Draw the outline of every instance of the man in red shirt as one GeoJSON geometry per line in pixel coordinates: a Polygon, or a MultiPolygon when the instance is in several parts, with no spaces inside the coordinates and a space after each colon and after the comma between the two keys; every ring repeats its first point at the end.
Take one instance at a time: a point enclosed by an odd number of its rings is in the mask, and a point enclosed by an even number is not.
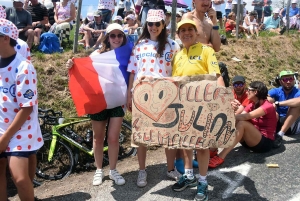
{"type": "Polygon", "coordinates": [[[247,89],[246,87],[245,78],[242,76],[235,76],[232,80],[232,82],[234,90],[234,97],[235,99],[231,104],[235,112],[235,114],[239,114],[243,112],[244,108],[250,103],[250,101],[247,97],[247,92],[246,94],[247,89]]]}

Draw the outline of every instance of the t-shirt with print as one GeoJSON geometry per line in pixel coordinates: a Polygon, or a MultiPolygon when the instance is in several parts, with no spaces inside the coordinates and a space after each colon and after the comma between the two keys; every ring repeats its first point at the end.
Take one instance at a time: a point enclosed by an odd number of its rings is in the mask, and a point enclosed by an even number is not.
{"type": "Polygon", "coordinates": [[[156,57],[157,55],[158,43],[157,41],[153,41],[149,39],[145,39],[141,41],[134,47],[132,52],[130,58],[127,71],[130,72],[135,73],[135,79],[143,75],[151,76],[155,78],[162,77],[170,77],[172,74],[172,68],[171,63],[175,55],[180,49],[179,45],[173,40],[168,38],[163,53],[160,57],[156,57]]]}
{"type": "Polygon", "coordinates": [[[220,74],[220,71],[218,63],[215,54],[214,50],[210,47],[197,42],[197,44],[190,46],[188,54],[186,48],[182,49],[179,53],[175,55],[175,57],[173,61],[173,71],[172,76],[189,76],[193,75],[210,74],[220,74]]]}
{"type": "Polygon", "coordinates": [[[98,7],[98,9],[106,9],[110,10],[114,9],[114,1],[112,0],[99,0],[98,7]]]}
{"type": "Polygon", "coordinates": [[[25,41],[22,40],[18,38],[17,40],[17,44],[14,48],[16,52],[20,53],[22,56],[28,60],[31,60],[30,49],[25,41]]]}
{"type": "MultiPolygon", "coordinates": [[[[266,100],[265,100],[263,104],[260,107],[264,110],[265,114],[265,115],[260,117],[251,119],[250,122],[260,131],[262,135],[269,139],[274,140],[274,134],[275,136],[277,118],[276,115],[276,111],[273,105],[273,104],[266,100]]],[[[255,110],[255,104],[252,102],[243,110],[249,113],[254,110],[255,110]]]]}
{"type": "Polygon", "coordinates": [[[15,59],[7,66],[3,68],[0,68],[0,81],[1,93],[2,93],[0,101],[1,110],[0,111],[0,138],[12,123],[17,114],[21,107],[33,107],[32,113],[30,114],[25,122],[18,131],[14,134],[9,143],[7,149],[6,147],[6,152],[29,151],[33,151],[39,149],[43,145],[43,141],[38,119],[37,86],[37,77],[36,72],[33,66],[30,61],[26,60],[23,56],[17,53],[15,59]]]}

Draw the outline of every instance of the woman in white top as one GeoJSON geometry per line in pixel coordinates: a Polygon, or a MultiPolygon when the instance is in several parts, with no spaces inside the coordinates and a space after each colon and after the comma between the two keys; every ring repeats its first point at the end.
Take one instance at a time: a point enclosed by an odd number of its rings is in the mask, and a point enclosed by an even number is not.
{"type": "MultiPolygon", "coordinates": [[[[259,32],[258,28],[259,26],[256,20],[257,14],[255,11],[251,11],[249,15],[247,15],[244,19],[243,27],[245,28],[248,33],[250,32],[252,36],[255,36],[255,32],[257,37],[259,36],[259,32]]],[[[250,38],[250,36],[247,36],[247,38],[250,38]]]]}
{"type": "MultiPolygon", "coordinates": [[[[127,71],[131,72],[129,80],[127,106],[127,107],[131,112],[132,104],[132,94],[131,90],[133,86],[133,81],[140,78],[147,76],[155,78],[164,77],[171,77],[172,73],[172,68],[171,63],[175,55],[180,49],[179,45],[174,41],[168,38],[166,34],[165,15],[163,10],[157,9],[159,10],[150,9],[148,12],[146,21],[141,35],[137,41],[130,58],[127,71]]],[[[139,165],[139,173],[137,182],[137,186],[142,187],[147,186],[146,157],[147,147],[140,145],[137,152],[139,165]]],[[[182,175],[175,169],[174,164],[177,149],[166,149],[167,163],[168,169],[167,176],[176,180],[182,175]]]]}

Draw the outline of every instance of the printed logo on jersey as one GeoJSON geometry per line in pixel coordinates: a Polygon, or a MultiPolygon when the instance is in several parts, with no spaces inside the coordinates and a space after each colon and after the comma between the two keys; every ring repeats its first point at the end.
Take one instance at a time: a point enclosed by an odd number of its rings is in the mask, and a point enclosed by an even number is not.
{"type": "Polygon", "coordinates": [[[33,95],[34,97],[34,92],[30,89],[29,89],[23,94],[24,98],[31,99],[32,99],[33,95]]]}
{"type": "Polygon", "coordinates": [[[218,66],[218,62],[213,61],[210,63],[214,66],[218,66]]]}
{"type": "Polygon", "coordinates": [[[168,51],[165,55],[165,59],[167,62],[171,62],[171,61],[173,57],[173,53],[169,52],[168,51]]]}
{"type": "Polygon", "coordinates": [[[11,96],[15,97],[15,95],[16,85],[14,84],[9,87],[0,86],[0,92],[4,93],[5,94],[9,93],[11,96]]]}
{"type": "Polygon", "coordinates": [[[152,57],[156,58],[157,57],[157,53],[149,52],[145,53],[139,54],[136,55],[136,59],[139,60],[143,58],[144,57],[152,57]]]}

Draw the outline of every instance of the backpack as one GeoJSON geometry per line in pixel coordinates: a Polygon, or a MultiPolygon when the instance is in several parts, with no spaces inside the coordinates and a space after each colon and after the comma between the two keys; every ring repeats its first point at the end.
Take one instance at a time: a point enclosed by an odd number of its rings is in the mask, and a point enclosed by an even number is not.
{"type": "Polygon", "coordinates": [[[40,51],[44,53],[51,54],[56,52],[60,52],[60,43],[58,38],[55,34],[47,32],[42,34],[40,40],[40,44],[38,48],[39,50],[40,51]]]}
{"type": "Polygon", "coordinates": [[[226,87],[229,87],[230,83],[230,78],[228,73],[228,69],[226,64],[222,62],[219,62],[219,66],[221,74],[221,76],[222,76],[226,87]]]}

